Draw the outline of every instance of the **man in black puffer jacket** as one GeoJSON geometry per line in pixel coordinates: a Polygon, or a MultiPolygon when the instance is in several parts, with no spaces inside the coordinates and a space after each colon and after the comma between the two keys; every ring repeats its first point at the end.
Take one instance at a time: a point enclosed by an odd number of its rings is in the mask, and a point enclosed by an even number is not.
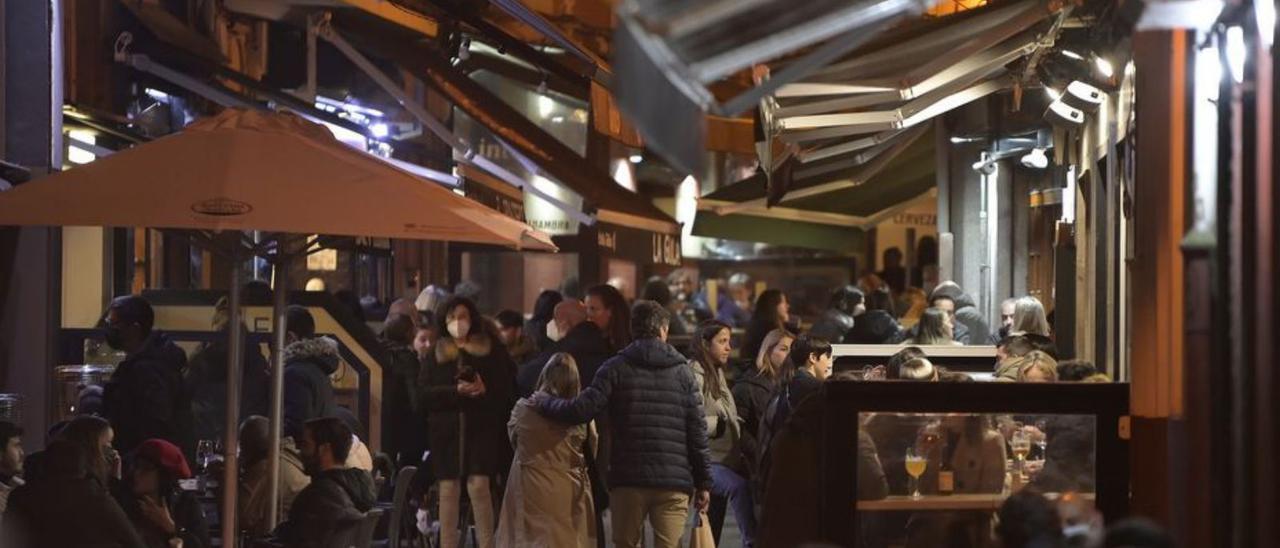
{"type": "Polygon", "coordinates": [[[588,422],[607,409],[613,435],[609,474],[613,537],[615,545],[626,548],[642,546],[646,517],[653,529],[657,548],[679,547],[692,493],[694,506],[704,510],[710,499],[711,476],[706,425],[694,376],[687,359],[666,343],[670,315],[662,306],[650,301],[637,301],[631,312],[631,329],[636,340],[599,368],[591,385],[573,400],[559,399],[539,392],[539,409],[547,417],[574,425],[588,422]]]}

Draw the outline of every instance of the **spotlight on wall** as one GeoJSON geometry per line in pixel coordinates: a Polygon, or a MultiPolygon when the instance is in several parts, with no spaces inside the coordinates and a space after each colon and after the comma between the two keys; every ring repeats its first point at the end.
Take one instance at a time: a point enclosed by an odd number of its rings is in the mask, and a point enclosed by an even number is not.
{"type": "Polygon", "coordinates": [[[1105,94],[1098,88],[1077,80],[1070,83],[1062,97],[1061,101],[1074,108],[1087,112],[1095,112],[1105,100],[1105,94]]]}
{"type": "Polygon", "coordinates": [[[1023,156],[1020,161],[1023,166],[1036,169],[1044,169],[1048,167],[1049,161],[1045,149],[1037,147],[1032,149],[1029,153],[1023,156]]]}
{"type": "Polygon", "coordinates": [[[1046,120],[1056,125],[1071,128],[1077,128],[1083,125],[1085,120],[1085,116],[1084,112],[1067,104],[1062,101],[1056,101],[1049,106],[1044,116],[1046,120]]]}

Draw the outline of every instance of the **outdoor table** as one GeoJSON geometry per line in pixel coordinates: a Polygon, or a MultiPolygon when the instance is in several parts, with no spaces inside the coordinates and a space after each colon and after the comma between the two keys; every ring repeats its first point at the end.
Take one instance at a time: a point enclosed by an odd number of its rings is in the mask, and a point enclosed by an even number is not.
{"type": "MultiPolygon", "coordinates": [[[[878,500],[857,501],[856,507],[858,511],[997,511],[1011,493],[992,493],[984,494],[923,495],[919,498],[914,498],[908,495],[897,495],[878,500]]],[[[1080,493],[1081,498],[1092,501],[1096,496],[1092,493],[1080,493]]],[[[1061,494],[1049,493],[1044,496],[1055,501],[1061,494]]]]}

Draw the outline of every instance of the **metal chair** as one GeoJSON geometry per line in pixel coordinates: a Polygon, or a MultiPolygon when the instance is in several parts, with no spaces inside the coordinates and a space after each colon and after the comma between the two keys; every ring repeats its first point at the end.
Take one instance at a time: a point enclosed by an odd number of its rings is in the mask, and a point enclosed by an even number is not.
{"type": "Polygon", "coordinates": [[[382,509],[375,508],[365,513],[364,519],[360,521],[350,548],[371,548],[374,534],[378,524],[384,512],[382,509]]]}
{"type": "Polygon", "coordinates": [[[388,540],[387,547],[392,548],[401,548],[401,537],[406,528],[416,531],[416,523],[409,523],[406,515],[409,510],[409,490],[412,479],[417,472],[417,468],[413,466],[406,466],[399,471],[395,479],[393,501],[388,528],[388,540]]]}

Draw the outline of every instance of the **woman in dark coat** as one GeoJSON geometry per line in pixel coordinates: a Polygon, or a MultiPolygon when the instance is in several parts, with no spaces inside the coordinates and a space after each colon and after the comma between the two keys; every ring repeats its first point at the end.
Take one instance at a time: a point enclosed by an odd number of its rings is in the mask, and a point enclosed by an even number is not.
{"type": "Polygon", "coordinates": [[[440,319],[442,336],[423,364],[420,379],[428,412],[430,458],[432,471],[437,479],[440,498],[441,544],[446,547],[457,546],[461,479],[465,481],[481,548],[491,547],[495,528],[495,517],[490,485],[491,480],[510,464],[511,449],[507,440],[506,425],[515,400],[515,367],[496,334],[493,324],[480,316],[473,302],[466,298],[454,297],[447,302],[440,319]]]}
{"type": "Polygon", "coordinates": [[[547,324],[553,320],[555,306],[564,300],[563,296],[557,290],[543,290],[536,299],[531,318],[525,323],[524,334],[532,339],[538,352],[545,352],[555,343],[549,339],[546,332],[547,324]]]}

